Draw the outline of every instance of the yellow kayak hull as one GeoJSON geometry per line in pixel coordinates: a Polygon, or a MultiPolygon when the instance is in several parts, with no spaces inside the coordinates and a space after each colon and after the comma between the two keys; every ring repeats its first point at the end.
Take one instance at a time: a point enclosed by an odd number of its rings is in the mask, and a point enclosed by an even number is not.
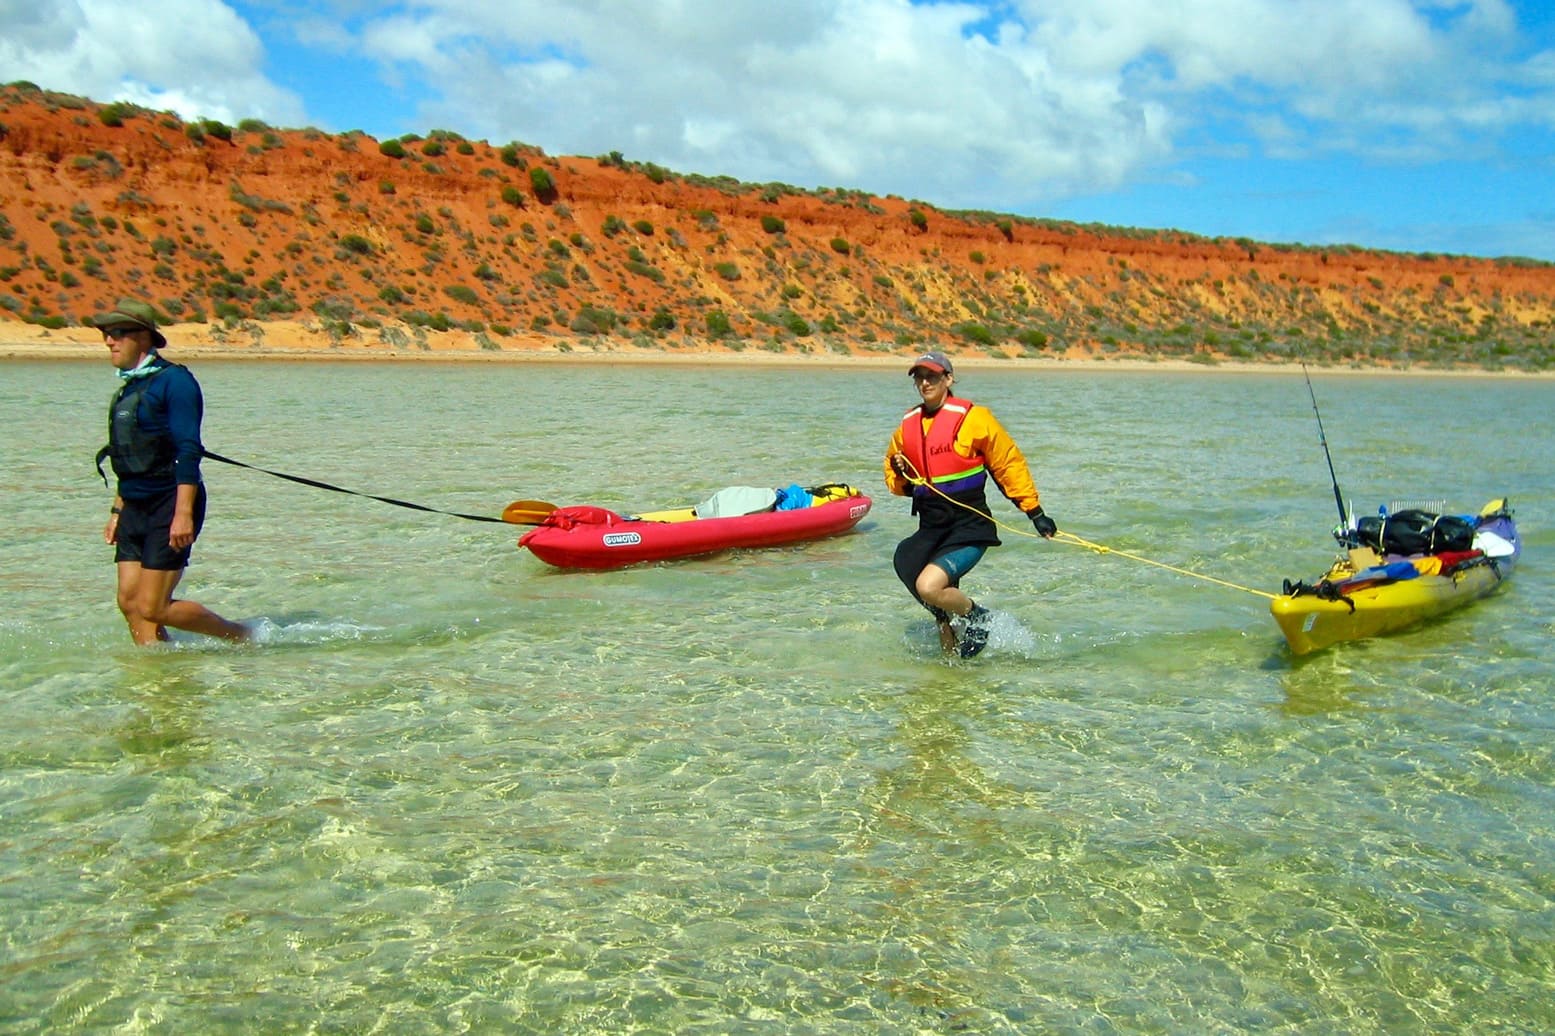
{"type": "Polygon", "coordinates": [[[1327,600],[1311,595],[1281,595],[1271,600],[1271,612],[1295,655],[1303,655],[1341,642],[1365,639],[1398,631],[1451,612],[1496,590],[1504,579],[1494,566],[1480,565],[1449,576],[1431,575],[1362,589],[1348,595],[1349,604],[1344,600],[1327,600]]]}

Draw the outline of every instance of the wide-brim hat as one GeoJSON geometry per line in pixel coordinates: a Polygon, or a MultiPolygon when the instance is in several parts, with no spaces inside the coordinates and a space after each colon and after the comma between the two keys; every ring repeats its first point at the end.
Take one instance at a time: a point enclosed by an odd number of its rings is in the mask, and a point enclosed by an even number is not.
{"type": "Polygon", "coordinates": [[[91,319],[91,324],[101,330],[116,327],[133,326],[150,332],[156,347],[160,348],[166,345],[166,338],[157,328],[154,309],[147,303],[128,297],[120,299],[113,310],[105,313],[98,314],[91,319]]]}
{"type": "Polygon", "coordinates": [[[913,362],[909,369],[910,375],[921,368],[937,373],[952,374],[953,370],[952,364],[948,357],[942,352],[932,351],[919,356],[913,362]]]}

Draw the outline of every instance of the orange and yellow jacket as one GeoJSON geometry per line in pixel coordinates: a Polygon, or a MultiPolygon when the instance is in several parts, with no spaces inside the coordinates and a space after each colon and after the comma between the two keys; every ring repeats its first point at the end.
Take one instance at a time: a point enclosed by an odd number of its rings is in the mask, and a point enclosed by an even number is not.
{"type": "Polygon", "coordinates": [[[1039,496],[1023,454],[989,409],[951,395],[934,415],[924,415],[920,404],[907,412],[893,435],[883,463],[886,485],[893,494],[914,497],[913,514],[921,514],[925,524],[956,524],[956,511],[964,512],[962,520],[972,515],[946,500],[941,494],[987,513],[983,476],[993,479],[999,490],[1021,510],[1028,513],[1039,506],[1039,496]],[[895,472],[890,459],[897,453],[905,454],[919,474],[930,480],[942,493],[914,484],[895,472]]]}

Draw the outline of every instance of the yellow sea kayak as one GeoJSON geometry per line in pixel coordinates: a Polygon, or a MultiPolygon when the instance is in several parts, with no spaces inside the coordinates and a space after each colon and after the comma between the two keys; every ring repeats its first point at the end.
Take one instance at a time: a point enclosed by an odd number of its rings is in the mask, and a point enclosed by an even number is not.
{"type": "Polygon", "coordinates": [[[1303,655],[1340,642],[1358,640],[1391,633],[1448,613],[1496,590],[1512,573],[1521,549],[1511,511],[1504,499],[1490,502],[1474,520],[1473,548],[1412,556],[1380,555],[1367,546],[1351,548],[1314,584],[1287,584],[1285,592],[1271,600],[1271,612],[1295,655],[1303,655]]]}

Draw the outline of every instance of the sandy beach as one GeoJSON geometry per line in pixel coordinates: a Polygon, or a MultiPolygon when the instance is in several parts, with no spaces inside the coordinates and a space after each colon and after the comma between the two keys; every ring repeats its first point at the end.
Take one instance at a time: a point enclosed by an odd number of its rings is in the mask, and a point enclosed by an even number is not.
{"type": "MultiPolygon", "coordinates": [[[[899,368],[911,358],[908,349],[860,346],[848,353],[818,344],[809,351],[771,349],[745,341],[742,348],[709,339],[668,338],[648,348],[620,336],[562,337],[522,332],[500,339],[499,348],[482,347],[474,333],[401,327],[388,337],[379,329],[361,329],[354,335],[338,339],[310,323],[280,321],[226,328],[209,324],[174,324],[163,327],[169,358],[193,360],[383,362],[724,365],[835,368],[899,368]],[[387,337],[412,344],[391,344],[387,337]]],[[[1201,360],[1133,355],[1104,356],[1078,350],[1055,356],[1005,356],[951,351],[949,356],[966,370],[1011,369],[1066,371],[1113,371],[1282,373],[1301,371],[1302,364],[1217,358],[1201,360]]],[[[88,360],[104,358],[101,333],[90,327],[51,329],[17,323],[0,326],[0,360],[88,360]]],[[[1419,376],[1555,378],[1555,371],[1488,370],[1480,368],[1401,367],[1313,362],[1310,368],[1321,371],[1419,376]]]]}

